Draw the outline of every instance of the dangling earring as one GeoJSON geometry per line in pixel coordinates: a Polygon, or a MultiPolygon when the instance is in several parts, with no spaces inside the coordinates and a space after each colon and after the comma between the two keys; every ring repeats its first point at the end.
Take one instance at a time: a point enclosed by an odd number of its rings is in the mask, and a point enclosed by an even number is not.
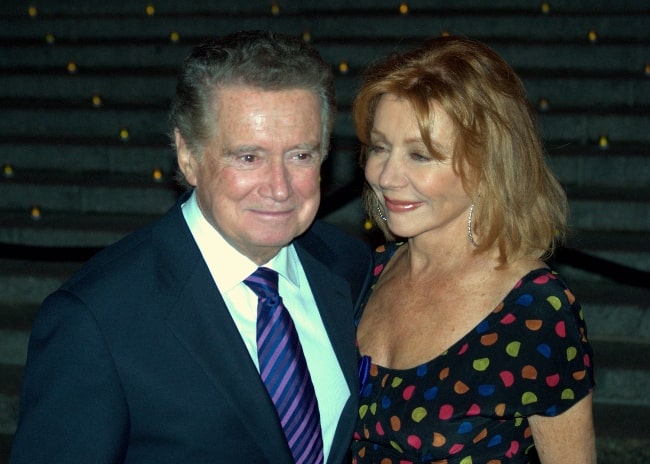
{"type": "Polygon", "coordinates": [[[377,201],[377,211],[380,218],[385,222],[387,221],[387,217],[384,214],[380,204],[377,201]]]}
{"type": "Polygon", "coordinates": [[[468,216],[467,231],[467,236],[470,242],[473,246],[478,247],[478,245],[474,239],[473,236],[472,225],[473,213],[474,205],[473,203],[470,207],[468,216]]]}
{"type": "Polygon", "coordinates": [[[387,221],[387,217],[385,215],[383,211],[382,206],[376,195],[375,197],[376,207],[379,218],[385,222],[387,221]]]}

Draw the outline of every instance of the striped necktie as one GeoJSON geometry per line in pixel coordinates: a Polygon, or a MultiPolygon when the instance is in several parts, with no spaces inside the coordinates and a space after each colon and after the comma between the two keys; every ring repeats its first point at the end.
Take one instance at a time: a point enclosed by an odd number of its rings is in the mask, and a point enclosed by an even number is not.
{"type": "Polygon", "coordinates": [[[283,429],[296,464],[314,464],[323,463],[323,449],[318,404],[301,345],[293,322],[278,293],[278,273],[272,269],[260,267],[243,282],[258,295],[257,336],[258,356],[260,375],[277,410],[283,429]]]}

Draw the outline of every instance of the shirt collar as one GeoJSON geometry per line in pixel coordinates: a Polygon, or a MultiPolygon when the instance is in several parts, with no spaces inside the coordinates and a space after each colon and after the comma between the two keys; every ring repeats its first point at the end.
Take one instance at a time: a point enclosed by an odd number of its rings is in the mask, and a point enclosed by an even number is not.
{"type": "MultiPolygon", "coordinates": [[[[200,251],[219,289],[223,292],[227,292],[239,284],[255,271],[258,266],[247,257],[242,254],[226,241],[223,237],[205,218],[198,205],[195,192],[189,198],[182,206],[182,212],[200,251]]],[[[299,289],[298,255],[292,243],[288,246],[284,247],[264,266],[273,269],[290,284],[299,289]]]]}

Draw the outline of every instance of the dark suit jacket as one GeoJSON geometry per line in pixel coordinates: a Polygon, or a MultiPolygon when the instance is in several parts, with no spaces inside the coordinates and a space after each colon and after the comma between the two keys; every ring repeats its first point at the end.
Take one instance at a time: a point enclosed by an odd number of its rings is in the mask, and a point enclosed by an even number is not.
{"type": "MultiPolygon", "coordinates": [[[[97,254],[78,273],[44,301],[33,326],[21,399],[19,423],[10,460],[12,464],[136,463],[140,464],[261,463],[292,463],[292,459],[273,406],[182,215],[179,203],[153,225],[137,232],[97,254]]],[[[344,461],[356,418],[358,386],[353,310],[371,279],[371,257],[368,246],[319,221],[294,242],[351,393],[338,427],[328,464],[344,461]]]]}

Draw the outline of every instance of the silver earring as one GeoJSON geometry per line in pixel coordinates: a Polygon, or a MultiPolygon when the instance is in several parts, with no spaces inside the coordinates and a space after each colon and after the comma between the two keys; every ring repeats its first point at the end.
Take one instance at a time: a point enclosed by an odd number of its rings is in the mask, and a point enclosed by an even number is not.
{"type": "Polygon", "coordinates": [[[472,225],[473,213],[474,205],[473,203],[470,207],[468,216],[467,231],[467,236],[470,242],[473,246],[478,247],[478,245],[474,239],[473,236],[472,225]]]}
{"type": "Polygon", "coordinates": [[[379,215],[380,218],[385,222],[387,221],[387,217],[385,216],[383,212],[380,204],[378,202],[377,207],[377,211],[379,215]]]}

